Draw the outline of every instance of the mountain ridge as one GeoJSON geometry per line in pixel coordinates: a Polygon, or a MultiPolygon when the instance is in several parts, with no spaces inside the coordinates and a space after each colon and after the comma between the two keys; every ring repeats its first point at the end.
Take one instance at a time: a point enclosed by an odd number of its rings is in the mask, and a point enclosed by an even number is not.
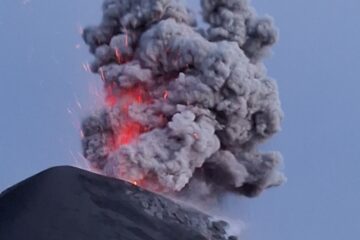
{"type": "Polygon", "coordinates": [[[226,223],[222,221],[213,222],[209,216],[199,211],[186,206],[182,206],[163,196],[152,193],[124,181],[107,177],[73,167],[67,166],[51,167],[7,189],[0,194],[0,239],[5,240],[23,239],[52,240],[64,239],[91,240],[95,239],[148,240],[203,240],[207,239],[216,240],[235,239],[226,237],[226,223]]]}

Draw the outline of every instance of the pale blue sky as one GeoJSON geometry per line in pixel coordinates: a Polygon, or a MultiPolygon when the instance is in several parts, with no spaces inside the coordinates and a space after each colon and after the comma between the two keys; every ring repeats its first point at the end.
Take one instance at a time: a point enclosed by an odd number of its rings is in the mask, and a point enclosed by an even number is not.
{"type": "MultiPolygon", "coordinates": [[[[360,140],[360,129],[357,125],[360,121],[359,93],[360,55],[360,0],[318,0],[312,1],[290,0],[252,0],[259,13],[272,15],[280,29],[281,38],[267,64],[271,76],[277,79],[285,115],[282,132],[263,148],[280,150],[284,156],[288,183],[282,187],[268,191],[259,198],[248,200],[231,198],[225,204],[227,212],[242,218],[248,227],[244,238],[254,240],[276,240],[289,239],[293,240],[316,239],[336,240],[341,239],[358,239],[360,235],[360,140]]],[[[71,153],[75,155],[80,151],[79,135],[75,119],[84,115],[91,104],[88,88],[98,82],[97,77],[83,71],[82,64],[91,59],[79,36],[79,27],[99,21],[101,0],[52,1],[48,0],[0,0],[0,110],[0,191],[24,178],[50,166],[76,163],[71,153]],[[78,109],[77,98],[84,109],[78,109]]]]}

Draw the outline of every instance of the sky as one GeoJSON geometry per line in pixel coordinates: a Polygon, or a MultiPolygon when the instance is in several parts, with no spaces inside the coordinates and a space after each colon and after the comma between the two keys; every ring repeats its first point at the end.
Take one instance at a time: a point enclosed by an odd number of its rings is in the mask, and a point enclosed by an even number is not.
{"type": "MultiPolygon", "coordinates": [[[[280,150],[284,157],[284,168],[288,181],[284,186],[271,189],[255,200],[229,196],[223,204],[224,211],[233,218],[241,218],[246,227],[243,239],[258,240],[289,239],[293,240],[314,239],[336,240],[341,239],[356,239],[360,234],[360,189],[357,185],[360,181],[360,129],[357,125],[360,121],[360,80],[360,29],[358,25],[360,18],[360,0],[317,0],[310,3],[299,0],[252,0],[253,4],[260,15],[272,15],[280,31],[280,40],[274,48],[273,53],[266,61],[269,75],[277,80],[285,116],[282,132],[263,146],[264,150],[280,150]]],[[[83,65],[92,59],[82,41],[79,33],[82,27],[99,22],[101,0],[50,1],[46,0],[0,0],[0,110],[0,191],[48,167],[59,165],[79,165],[81,161],[80,152],[79,119],[89,113],[99,99],[94,99],[94,89],[99,89],[98,77],[83,70],[83,65]]],[[[186,0],[193,9],[198,9],[198,2],[186,0]]]]}

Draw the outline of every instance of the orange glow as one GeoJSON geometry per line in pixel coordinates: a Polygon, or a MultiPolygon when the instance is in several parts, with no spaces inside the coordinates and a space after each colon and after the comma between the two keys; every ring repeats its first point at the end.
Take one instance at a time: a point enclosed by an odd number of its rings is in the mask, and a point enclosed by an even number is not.
{"type": "Polygon", "coordinates": [[[122,145],[126,145],[130,143],[131,143],[131,141],[137,138],[140,134],[142,129],[141,125],[135,122],[131,122],[124,124],[119,131],[119,133],[117,137],[116,138],[116,146],[118,147],[122,145]]]}
{"type": "Polygon", "coordinates": [[[119,127],[118,129],[114,129],[114,144],[113,148],[115,150],[122,146],[130,143],[140,135],[141,133],[146,131],[146,128],[139,123],[132,120],[129,116],[129,109],[132,104],[138,104],[145,103],[149,101],[149,97],[148,97],[144,88],[140,86],[135,87],[131,89],[126,90],[122,90],[118,89],[114,85],[110,85],[106,87],[106,102],[107,106],[111,108],[116,105],[119,107],[121,116],[124,121],[119,127]]]}
{"type": "Polygon", "coordinates": [[[134,179],[130,181],[129,182],[135,186],[141,187],[145,187],[147,185],[147,181],[143,178],[139,178],[141,179],[134,179]]]}
{"type": "Polygon", "coordinates": [[[105,102],[106,100],[106,104],[110,107],[114,107],[115,106],[117,101],[115,96],[111,95],[109,96],[107,96],[105,102]]]}
{"type": "Polygon", "coordinates": [[[109,87],[106,87],[106,96],[105,101],[107,106],[110,107],[114,107],[116,105],[117,99],[116,95],[113,92],[113,88],[111,86],[107,86],[109,87]]]}
{"type": "Polygon", "coordinates": [[[107,86],[105,90],[106,90],[106,102],[109,107],[114,107],[117,102],[119,101],[121,105],[121,109],[123,114],[127,114],[128,111],[130,106],[135,103],[145,103],[148,98],[145,91],[142,87],[136,87],[132,89],[128,90],[122,90],[117,93],[115,91],[113,86],[107,86]]]}
{"type": "MultiPolygon", "coordinates": [[[[143,86],[139,85],[134,87],[130,89],[122,89],[117,86],[117,84],[108,84],[105,88],[105,92],[106,94],[105,99],[106,99],[105,103],[108,108],[116,108],[117,111],[121,120],[121,121],[117,126],[112,129],[113,135],[112,141],[108,141],[108,147],[113,151],[119,150],[122,146],[130,144],[140,137],[141,134],[150,130],[149,126],[144,126],[140,123],[132,119],[129,114],[129,110],[133,104],[148,104],[152,101],[146,90],[143,86]]],[[[128,182],[136,186],[147,188],[146,187],[150,182],[144,178],[139,178],[137,179],[128,179],[128,182]]],[[[166,117],[161,115],[165,123],[166,117]]],[[[100,74],[103,75],[104,74],[100,69],[100,74]]]]}
{"type": "MultiPolygon", "coordinates": [[[[143,127],[140,124],[129,119],[129,121],[122,125],[120,130],[119,128],[118,133],[116,137],[116,147],[120,147],[121,145],[128,144],[138,137],[141,133],[143,131],[143,127]]],[[[129,108],[132,104],[137,103],[142,103],[144,102],[145,92],[141,87],[138,87],[121,93],[119,101],[121,105],[121,108],[122,114],[128,118],[128,114],[129,108]]]]}

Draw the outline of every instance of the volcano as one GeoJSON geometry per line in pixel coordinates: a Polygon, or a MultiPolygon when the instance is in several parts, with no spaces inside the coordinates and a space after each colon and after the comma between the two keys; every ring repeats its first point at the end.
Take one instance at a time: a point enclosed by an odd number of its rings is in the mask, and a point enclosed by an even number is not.
{"type": "Polygon", "coordinates": [[[237,238],[226,234],[227,223],[223,221],[215,221],[208,215],[192,208],[175,202],[163,196],[144,190],[133,184],[72,167],[63,166],[51,168],[25,180],[1,193],[0,198],[0,240],[58,240],[62,239],[91,240],[111,239],[122,240],[217,240],[232,240],[237,238]]]}

